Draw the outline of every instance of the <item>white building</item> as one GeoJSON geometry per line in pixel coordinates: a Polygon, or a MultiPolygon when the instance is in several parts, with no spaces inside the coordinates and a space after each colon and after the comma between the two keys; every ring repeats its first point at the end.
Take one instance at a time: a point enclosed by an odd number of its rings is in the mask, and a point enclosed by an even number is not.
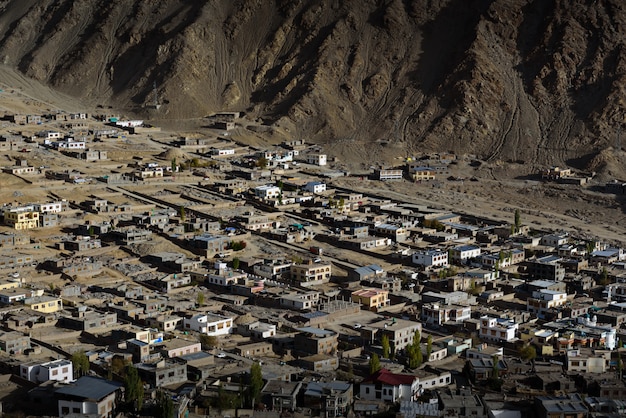
{"type": "Polygon", "coordinates": [[[212,149],[211,152],[212,155],[219,156],[235,155],[235,150],[233,149],[212,149]]]}
{"type": "Polygon", "coordinates": [[[286,295],[281,296],[280,301],[281,308],[283,307],[294,310],[308,310],[313,308],[317,306],[319,302],[319,292],[311,291],[310,292],[300,293],[294,293],[286,295]]]}
{"type": "Polygon", "coordinates": [[[432,325],[441,325],[447,322],[455,322],[459,323],[471,318],[471,306],[455,305],[442,305],[438,303],[429,303],[423,305],[421,312],[421,320],[427,324],[432,325]]]}
{"type": "Polygon", "coordinates": [[[565,292],[545,289],[541,289],[533,292],[532,297],[527,299],[527,311],[542,318],[546,311],[550,310],[550,309],[564,305],[567,301],[567,293],[565,292]]]}
{"type": "Polygon", "coordinates": [[[59,213],[63,211],[64,202],[58,201],[56,202],[43,203],[39,204],[39,203],[34,204],[34,206],[35,210],[41,213],[59,213]]]}
{"type": "Polygon", "coordinates": [[[419,393],[420,380],[418,376],[393,373],[386,369],[381,369],[361,382],[359,395],[361,399],[372,401],[387,402],[412,401],[416,399],[419,393]]]}
{"type": "Polygon", "coordinates": [[[66,359],[61,359],[43,363],[32,363],[22,364],[20,367],[20,375],[22,378],[35,383],[42,383],[51,380],[67,383],[73,381],[73,366],[72,362],[66,359]]]}
{"type": "Polygon", "coordinates": [[[500,318],[495,318],[487,316],[482,316],[480,319],[480,327],[479,336],[481,339],[498,342],[513,341],[516,337],[516,332],[519,325],[512,320],[500,318]]]}
{"type": "Polygon", "coordinates": [[[115,122],[115,125],[121,127],[139,127],[143,125],[144,121],[142,120],[129,120],[127,121],[119,121],[115,122]]]}
{"type": "Polygon", "coordinates": [[[549,234],[542,237],[540,243],[542,245],[548,246],[552,247],[557,248],[565,244],[569,241],[569,235],[566,233],[559,234],[549,234]]]}
{"type": "Polygon", "coordinates": [[[259,186],[254,188],[255,194],[258,197],[262,199],[267,199],[278,198],[281,193],[280,188],[274,185],[265,185],[259,186]]]}
{"type": "Polygon", "coordinates": [[[481,254],[481,248],[477,246],[473,245],[465,245],[452,248],[450,252],[451,257],[450,261],[456,263],[463,264],[470,260],[480,256],[481,254]]]}
{"type": "Polygon", "coordinates": [[[307,163],[310,164],[321,166],[325,166],[327,163],[327,155],[325,154],[310,154],[308,155],[307,156],[307,163]]]}
{"type": "Polygon", "coordinates": [[[60,139],[62,138],[62,134],[60,132],[47,130],[49,131],[43,131],[38,133],[38,136],[45,139],[45,140],[60,139]]]}
{"type": "Polygon", "coordinates": [[[243,272],[236,271],[231,269],[221,269],[216,273],[211,273],[206,276],[205,283],[219,286],[226,287],[237,283],[239,279],[243,279],[247,278],[247,273],[243,272]]]}
{"type": "Polygon", "coordinates": [[[197,331],[197,332],[211,336],[225,335],[230,334],[233,326],[233,322],[232,318],[225,317],[220,315],[207,313],[208,314],[196,314],[189,318],[183,318],[183,329],[197,331]]]}
{"type": "Polygon", "coordinates": [[[416,265],[425,267],[426,268],[448,267],[448,253],[445,251],[434,249],[431,250],[418,251],[412,254],[412,263],[416,265]]]}
{"type": "Polygon", "coordinates": [[[316,194],[325,192],[327,188],[326,184],[322,182],[312,181],[313,182],[308,182],[303,188],[303,190],[316,194]]]}
{"type": "Polygon", "coordinates": [[[286,261],[281,261],[277,260],[272,263],[255,264],[253,267],[253,271],[255,275],[268,279],[272,279],[281,278],[289,274],[292,262],[286,261]]]}
{"type": "Polygon", "coordinates": [[[276,336],[277,329],[276,325],[266,323],[262,322],[258,322],[249,328],[250,336],[253,339],[258,340],[262,340],[276,336]]]}
{"type": "Polygon", "coordinates": [[[576,349],[567,351],[567,370],[570,372],[595,373],[604,373],[609,369],[610,365],[611,352],[607,350],[585,350],[576,349]]]}

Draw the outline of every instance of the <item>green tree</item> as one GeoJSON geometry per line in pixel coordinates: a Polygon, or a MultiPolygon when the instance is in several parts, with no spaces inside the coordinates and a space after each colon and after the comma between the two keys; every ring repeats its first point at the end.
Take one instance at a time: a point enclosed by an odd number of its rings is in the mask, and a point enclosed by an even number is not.
{"type": "Polygon", "coordinates": [[[369,370],[370,374],[376,373],[378,371],[382,368],[379,357],[376,353],[373,353],[370,359],[369,364],[369,370]]]}
{"type": "Polygon", "coordinates": [[[420,366],[423,362],[423,354],[421,350],[421,335],[419,331],[420,330],[416,330],[414,336],[413,343],[407,346],[407,350],[409,359],[409,368],[416,368],[420,366]]]}
{"type": "Polygon", "coordinates": [[[492,377],[498,379],[499,377],[499,359],[497,355],[493,355],[492,358],[492,377]]]}
{"type": "Polygon", "coordinates": [[[245,241],[241,240],[242,241],[231,241],[229,244],[229,248],[234,251],[239,251],[244,249],[247,247],[247,243],[245,241]]]}
{"type": "Polygon", "coordinates": [[[432,346],[433,340],[431,335],[428,335],[427,340],[426,354],[427,360],[430,359],[430,356],[432,352],[432,346]]]}
{"type": "Polygon", "coordinates": [[[205,295],[201,292],[197,294],[197,304],[201,306],[204,305],[205,299],[205,295]]]}
{"type": "Polygon", "coordinates": [[[608,285],[610,282],[608,275],[608,271],[606,267],[603,267],[598,280],[598,284],[601,285],[608,285]]]}
{"type": "Polygon", "coordinates": [[[256,162],[256,166],[261,169],[265,169],[267,167],[268,163],[268,162],[267,158],[263,157],[260,157],[256,162]]]}
{"type": "Polygon", "coordinates": [[[239,258],[235,257],[232,261],[232,267],[234,270],[238,270],[240,266],[240,262],[239,258]]]}
{"type": "Polygon", "coordinates": [[[186,218],[186,211],[184,206],[180,206],[179,209],[179,215],[181,219],[182,222],[184,222],[186,218]]]}
{"type": "Polygon", "coordinates": [[[246,394],[243,389],[243,385],[240,381],[240,392],[238,397],[236,394],[226,392],[223,387],[221,383],[218,387],[218,395],[216,401],[216,406],[221,410],[231,409],[242,406],[242,402],[246,399],[246,394]]]}
{"type": "Polygon", "coordinates": [[[354,378],[354,373],[353,362],[349,360],[348,361],[348,368],[347,373],[349,381],[350,380],[354,378]]]}
{"type": "Polygon", "coordinates": [[[250,392],[251,408],[260,400],[260,393],[263,386],[263,381],[261,365],[257,362],[252,364],[250,371],[250,392]]]}
{"type": "Polygon", "coordinates": [[[343,197],[342,196],[339,200],[338,205],[338,209],[341,211],[343,211],[345,205],[345,201],[343,197]]]}
{"type": "Polygon", "coordinates": [[[132,407],[133,410],[140,411],[143,405],[144,392],[143,383],[139,377],[137,369],[133,365],[128,365],[125,370],[124,386],[125,390],[124,395],[126,404],[132,407]]]}
{"type": "Polygon", "coordinates": [[[536,357],[537,353],[535,347],[529,344],[526,345],[520,349],[519,354],[522,359],[528,361],[533,361],[536,357]]]}
{"type": "Polygon", "coordinates": [[[213,348],[217,347],[218,341],[217,337],[204,334],[201,334],[199,338],[203,350],[209,350],[213,348]]]}
{"type": "Polygon", "coordinates": [[[71,360],[73,365],[73,369],[75,377],[79,377],[84,375],[88,372],[90,368],[90,364],[85,352],[79,351],[81,352],[76,352],[72,354],[71,360]]]}
{"type": "Polygon", "coordinates": [[[522,224],[521,223],[521,219],[520,210],[518,209],[516,209],[514,213],[514,219],[515,231],[516,233],[519,232],[522,224]]]}
{"type": "Polygon", "coordinates": [[[383,358],[388,359],[390,355],[390,345],[389,338],[387,335],[383,335],[381,339],[382,351],[383,358]]]}
{"type": "Polygon", "coordinates": [[[172,398],[165,390],[159,389],[156,394],[156,418],[174,418],[174,404],[172,398]]]}
{"type": "Polygon", "coordinates": [[[596,242],[594,241],[588,241],[586,244],[587,257],[588,256],[590,256],[593,251],[595,251],[596,246],[596,242]]]}
{"type": "Polygon", "coordinates": [[[171,163],[171,169],[172,173],[174,173],[176,172],[177,164],[176,158],[172,158],[171,163]]]}

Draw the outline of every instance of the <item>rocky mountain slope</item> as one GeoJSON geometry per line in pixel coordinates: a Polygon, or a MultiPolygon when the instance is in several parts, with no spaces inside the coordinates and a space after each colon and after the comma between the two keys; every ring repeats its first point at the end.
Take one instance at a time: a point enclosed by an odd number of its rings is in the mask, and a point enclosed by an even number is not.
{"type": "Polygon", "coordinates": [[[291,135],[346,147],[353,156],[374,160],[377,148],[392,147],[401,155],[423,150],[448,150],[479,155],[487,159],[523,161],[530,166],[586,160],[609,146],[620,145],[617,132],[623,123],[626,82],[626,4],[621,0],[227,0],[202,1],[169,0],[0,0],[0,61],[63,92],[98,104],[109,104],[140,112],[153,101],[153,85],[157,86],[161,109],[149,115],[164,118],[188,118],[226,109],[244,110],[252,117],[288,130],[291,135]]]}

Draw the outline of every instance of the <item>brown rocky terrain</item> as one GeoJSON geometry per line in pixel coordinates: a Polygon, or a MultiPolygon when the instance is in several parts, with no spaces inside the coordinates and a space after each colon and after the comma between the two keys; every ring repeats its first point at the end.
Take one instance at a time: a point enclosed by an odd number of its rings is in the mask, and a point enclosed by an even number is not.
{"type": "Polygon", "coordinates": [[[0,62],[61,91],[95,105],[111,105],[155,119],[182,119],[202,116],[223,109],[245,110],[250,119],[273,125],[287,136],[302,137],[331,145],[342,144],[338,153],[373,163],[386,149],[396,156],[427,150],[452,150],[458,153],[474,153],[487,160],[525,161],[528,171],[547,164],[601,165],[608,157],[596,155],[610,146],[621,146],[618,131],[623,122],[626,81],[626,9],[623,0],[371,0],[349,1],[327,0],[220,0],[211,2],[175,0],[0,0],[0,62]],[[163,105],[158,111],[145,108],[153,101],[153,84],[163,105]]]}

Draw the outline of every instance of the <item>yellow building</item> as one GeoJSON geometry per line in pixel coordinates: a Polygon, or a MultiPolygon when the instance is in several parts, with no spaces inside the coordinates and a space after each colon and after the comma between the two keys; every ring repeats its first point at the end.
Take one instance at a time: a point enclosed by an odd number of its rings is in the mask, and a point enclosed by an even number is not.
{"type": "Polygon", "coordinates": [[[6,280],[2,280],[1,282],[0,280],[0,291],[10,289],[16,288],[20,287],[20,283],[17,281],[6,280]]]}
{"type": "Polygon", "coordinates": [[[40,296],[29,298],[24,299],[24,305],[32,310],[44,313],[53,313],[62,310],[63,308],[62,300],[60,298],[49,296],[43,295],[45,296],[40,296]]]}
{"type": "Polygon", "coordinates": [[[388,290],[378,289],[360,289],[352,293],[351,298],[353,302],[361,304],[369,310],[376,311],[380,308],[390,305],[389,294],[388,290]]]}
{"type": "Polygon", "coordinates": [[[17,230],[31,229],[39,227],[39,212],[36,211],[28,207],[4,212],[4,220],[5,224],[13,227],[17,230]]]}
{"type": "Polygon", "coordinates": [[[294,264],[290,266],[290,274],[292,279],[301,283],[313,282],[318,283],[327,283],[330,279],[332,272],[332,267],[330,263],[315,262],[311,261],[309,263],[299,264],[294,264]]]}

